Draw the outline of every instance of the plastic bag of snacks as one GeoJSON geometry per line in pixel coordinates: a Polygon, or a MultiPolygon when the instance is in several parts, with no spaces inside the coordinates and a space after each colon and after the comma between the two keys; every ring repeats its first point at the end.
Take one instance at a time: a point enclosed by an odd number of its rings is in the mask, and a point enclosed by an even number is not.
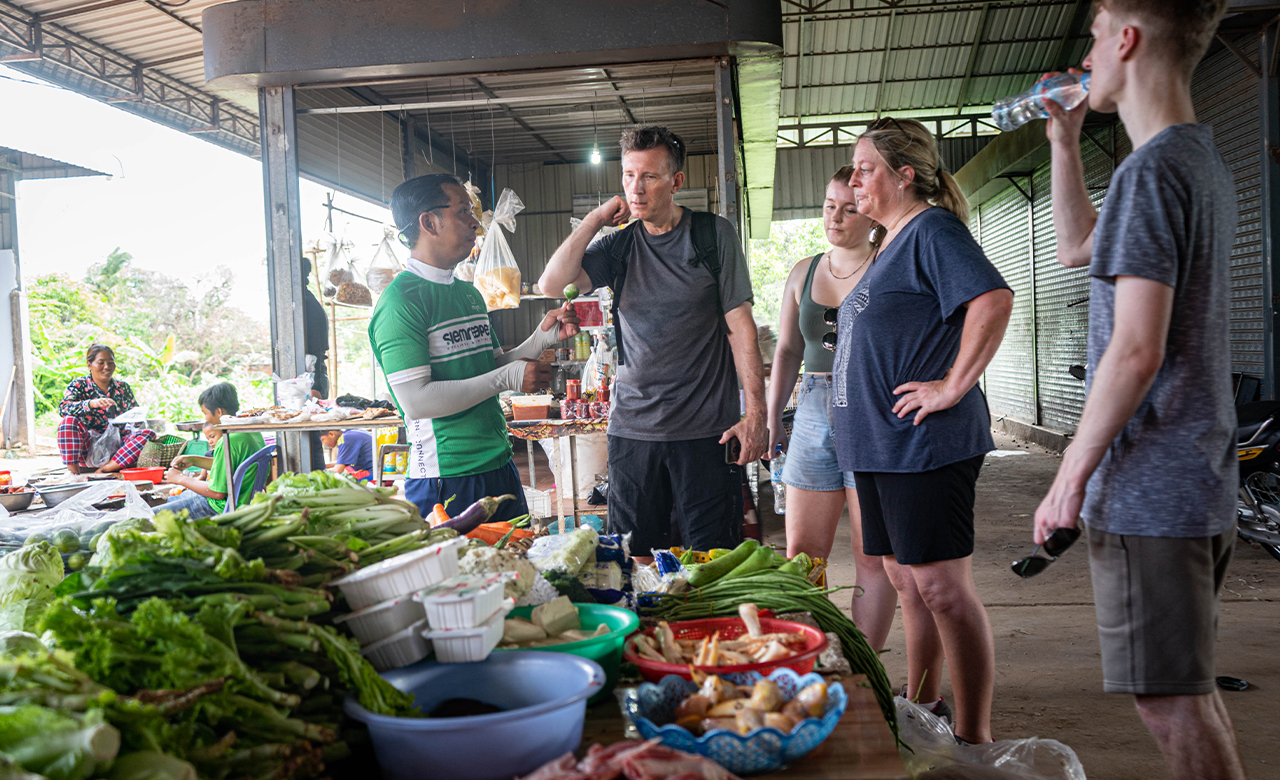
{"type": "MultiPolygon", "coordinates": [[[[501,228],[491,226],[486,236],[478,258],[473,284],[483,294],[488,310],[517,308],[520,304],[521,273],[501,228]]],[[[514,217],[525,206],[510,188],[503,191],[494,212],[493,225],[500,225],[513,232],[516,225],[514,217]]]]}
{"type": "Polygon", "coordinates": [[[327,291],[331,287],[335,292],[343,283],[353,281],[355,277],[352,265],[353,260],[344,241],[328,236],[327,241],[326,256],[322,280],[326,288],[326,295],[333,295],[327,291]]]}
{"type": "Polygon", "coordinates": [[[372,293],[379,294],[386,289],[398,274],[404,270],[404,266],[394,252],[390,241],[395,235],[394,228],[384,227],[384,237],[375,252],[365,278],[368,287],[372,293]]]}

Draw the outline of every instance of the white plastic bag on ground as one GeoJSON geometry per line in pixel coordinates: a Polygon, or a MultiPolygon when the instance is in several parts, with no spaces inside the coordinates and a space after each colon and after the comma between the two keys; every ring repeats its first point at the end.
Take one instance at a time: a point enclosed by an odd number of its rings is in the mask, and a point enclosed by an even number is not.
{"type": "MultiPolygon", "coordinates": [[[[477,262],[474,278],[474,284],[484,297],[488,310],[519,308],[521,289],[521,272],[502,230],[491,226],[486,235],[477,262]]],[[[515,215],[525,207],[522,202],[509,187],[503,191],[494,212],[493,224],[502,226],[513,233],[516,227],[515,215]]]]}
{"type": "Polygon", "coordinates": [[[108,424],[102,433],[89,431],[89,447],[84,459],[84,464],[91,467],[96,468],[106,465],[120,448],[122,443],[120,431],[115,425],[108,424]]]}
{"type": "Polygon", "coordinates": [[[1061,742],[1033,737],[1019,740],[1003,740],[981,745],[959,745],[946,723],[925,709],[898,695],[895,700],[900,737],[912,750],[900,749],[900,754],[911,777],[921,780],[1086,780],[1083,767],[1073,750],[1061,742]]]}

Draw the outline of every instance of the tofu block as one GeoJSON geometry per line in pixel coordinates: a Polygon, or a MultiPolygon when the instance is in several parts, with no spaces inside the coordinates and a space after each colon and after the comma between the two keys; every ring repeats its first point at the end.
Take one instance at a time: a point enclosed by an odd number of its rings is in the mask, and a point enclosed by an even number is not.
{"type": "Polygon", "coordinates": [[[572,604],[567,596],[562,596],[552,601],[535,607],[531,616],[533,624],[542,629],[548,637],[555,637],[568,630],[580,628],[580,620],[576,608],[572,604]]]}
{"type": "Polygon", "coordinates": [[[527,619],[519,618],[505,620],[502,642],[506,644],[517,644],[546,639],[548,635],[544,630],[527,619]]]}

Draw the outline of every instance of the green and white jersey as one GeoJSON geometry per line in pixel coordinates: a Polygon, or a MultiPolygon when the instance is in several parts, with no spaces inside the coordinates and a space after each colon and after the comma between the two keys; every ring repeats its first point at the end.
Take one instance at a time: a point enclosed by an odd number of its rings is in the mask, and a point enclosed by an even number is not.
{"type": "MultiPolygon", "coordinates": [[[[400,273],[380,296],[367,330],[374,354],[385,374],[389,385],[424,378],[430,381],[468,379],[495,370],[499,343],[492,331],[483,298],[473,285],[454,279],[452,271],[436,268],[410,258],[407,273],[400,273]]],[[[410,419],[398,402],[412,445],[407,476],[413,479],[466,476],[492,471],[508,463],[513,458],[505,421],[497,396],[491,396],[470,408],[450,416],[431,419],[410,419]]]]}

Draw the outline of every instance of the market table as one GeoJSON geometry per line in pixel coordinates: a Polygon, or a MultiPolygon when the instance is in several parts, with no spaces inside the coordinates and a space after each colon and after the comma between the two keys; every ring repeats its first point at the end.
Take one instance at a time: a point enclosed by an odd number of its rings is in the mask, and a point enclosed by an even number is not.
{"type": "MultiPolygon", "coordinates": [[[[262,423],[235,425],[218,424],[214,429],[224,433],[245,432],[294,432],[298,433],[321,432],[332,430],[365,429],[388,427],[403,427],[404,420],[396,414],[372,419],[349,419],[341,422],[305,423],[262,423]]],[[[228,481],[234,476],[230,447],[223,447],[227,467],[228,481]]],[[[227,511],[234,511],[236,498],[233,490],[229,490],[227,498],[227,511]]],[[[284,438],[277,436],[277,446],[283,451],[285,447],[284,438]]],[[[380,470],[380,464],[374,463],[374,475],[376,479],[380,470]]]]}
{"type": "MultiPolygon", "coordinates": [[[[886,723],[874,694],[870,689],[858,684],[866,679],[862,674],[841,679],[849,698],[848,708],[830,737],[810,753],[776,773],[754,776],[761,778],[784,778],[788,780],[905,780],[910,777],[899,756],[893,736],[886,723]]],[[[626,725],[617,702],[611,698],[587,709],[582,747],[595,743],[608,745],[624,739],[626,725]]]]}
{"type": "MultiPolygon", "coordinates": [[[[564,533],[563,491],[559,486],[569,484],[572,497],[574,528],[580,527],[580,511],[577,484],[577,455],[576,436],[588,434],[607,433],[608,419],[569,420],[557,419],[536,419],[530,420],[507,421],[507,426],[511,435],[528,442],[554,438],[569,437],[569,480],[565,479],[565,464],[561,463],[560,474],[556,475],[557,485],[556,515],[559,522],[559,532],[564,533]]],[[[535,487],[533,450],[530,444],[528,452],[530,487],[535,487]]]]}

